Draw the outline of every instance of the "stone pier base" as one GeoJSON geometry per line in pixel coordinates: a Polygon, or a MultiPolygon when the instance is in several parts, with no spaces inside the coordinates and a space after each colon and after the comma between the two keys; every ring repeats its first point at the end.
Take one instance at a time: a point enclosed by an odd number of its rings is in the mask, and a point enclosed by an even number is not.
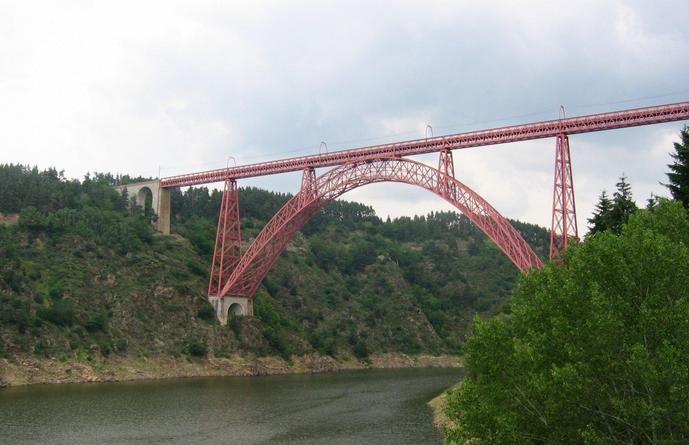
{"type": "Polygon", "coordinates": [[[231,316],[253,316],[253,303],[251,299],[243,297],[227,297],[208,296],[209,301],[216,311],[216,315],[221,324],[223,325],[227,324],[228,320],[231,316]]]}

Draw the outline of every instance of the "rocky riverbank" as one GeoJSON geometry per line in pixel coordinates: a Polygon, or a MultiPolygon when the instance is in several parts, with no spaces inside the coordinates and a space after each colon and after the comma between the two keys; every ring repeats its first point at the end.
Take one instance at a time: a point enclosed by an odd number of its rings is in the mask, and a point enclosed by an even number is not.
{"type": "MultiPolygon", "coordinates": [[[[433,423],[443,434],[447,429],[455,426],[455,423],[446,415],[447,399],[448,391],[457,387],[460,384],[458,383],[454,387],[450,388],[428,402],[427,404],[431,409],[433,413],[433,423]]],[[[459,363],[458,361],[458,366],[463,366],[459,363]]]]}
{"type": "Polygon", "coordinates": [[[279,357],[261,357],[236,355],[226,358],[189,359],[185,358],[159,357],[138,358],[124,357],[114,357],[82,361],[74,360],[41,359],[33,357],[17,357],[13,360],[0,359],[0,386],[14,386],[35,384],[83,383],[90,382],[112,382],[130,380],[214,376],[252,376],[278,374],[332,372],[350,369],[432,367],[461,367],[456,356],[434,356],[424,355],[412,356],[396,353],[372,354],[368,360],[363,361],[352,358],[338,359],[327,356],[312,355],[306,356],[293,356],[290,363],[279,357]]]}

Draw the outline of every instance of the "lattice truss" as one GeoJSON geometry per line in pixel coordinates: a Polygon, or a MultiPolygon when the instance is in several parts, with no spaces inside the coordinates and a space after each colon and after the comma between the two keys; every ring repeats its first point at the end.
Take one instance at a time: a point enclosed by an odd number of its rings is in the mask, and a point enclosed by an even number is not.
{"type": "Polygon", "coordinates": [[[388,181],[408,183],[422,187],[444,198],[462,212],[492,239],[520,270],[542,266],[541,261],[505,219],[477,194],[454,178],[451,150],[552,137],[557,137],[550,248],[550,258],[558,260],[568,244],[578,241],[578,235],[568,135],[689,119],[689,102],[677,103],[546,121],[373,146],[194,173],[165,178],[160,181],[161,187],[168,188],[226,181],[209,286],[209,295],[252,296],[260,282],[289,240],[318,210],[343,193],[365,184],[388,181]],[[236,179],[281,173],[304,170],[301,191],[277,213],[242,256],[236,179]],[[438,170],[403,157],[431,152],[440,152],[438,170]],[[336,167],[317,179],[314,168],[336,167]]]}
{"type": "MultiPolygon", "coordinates": [[[[406,158],[386,158],[342,165],[316,177],[312,167],[304,170],[301,190],[280,209],[258,235],[236,264],[221,290],[213,295],[252,297],[262,280],[294,234],[303,227],[316,212],[341,195],[357,187],[378,182],[397,182],[419,186],[445,199],[472,221],[496,244],[521,271],[541,267],[543,263],[522,237],[503,216],[475,192],[452,176],[454,172],[451,152],[447,150],[441,152],[439,169],[406,158]]],[[[218,289],[215,285],[211,277],[211,288],[218,289]]]]}
{"type": "Polygon", "coordinates": [[[241,240],[239,206],[239,201],[237,185],[235,180],[230,179],[225,182],[225,188],[222,196],[216,236],[214,252],[208,291],[208,295],[218,295],[222,289],[222,286],[235,268],[241,257],[241,240]]]}
{"type": "Polygon", "coordinates": [[[561,252],[571,243],[579,242],[574,193],[573,179],[568,136],[563,134],[557,136],[556,147],[553,199],[552,219],[550,243],[550,259],[560,260],[561,252]]]}

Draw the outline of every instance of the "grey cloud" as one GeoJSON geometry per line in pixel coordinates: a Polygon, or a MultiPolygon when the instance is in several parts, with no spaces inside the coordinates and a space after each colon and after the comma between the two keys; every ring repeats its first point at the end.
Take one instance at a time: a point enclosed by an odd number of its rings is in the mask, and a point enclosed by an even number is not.
{"type": "MultiPolygon", "coordinates": [[[[689,14],[684,2],[481,2],[298,2],[228,2],[147,2],[137,6],[117,4],[64,8],[51,2],[17,3],[0,22],[0,55],[10,62],[0,69],[0,116],[10,129],[0,135],[0,162],[19,162],[66,168],[69,175],[108,170],[148,175],[171,174],[224,166],[230,154],[243,163],[317,152],[323,139],[331,150],[407,138],[423,137],[426,122],[432,124],[436,134],[554,118],[563,103],[569,116],[689,98],[686,24],[689,14]],[[32,18],[29,12],[38,8],[54,21],[32,18]]],[[[553,140],[456,153],[459,177],[489,199],[506,216],[549,225],[553,140]]],[[[611,189],[622,170],[628,173],[639,201],[652,190],[659,193],[664,166],[660,144],[682,127],[678,124],[572,137],[581,225],[602,188],[611,189]]],[[[381,213],[423,213],[444,205],[419,191],[395,192],[395,206],[385,204],[390,189],[383,186],[358,190],[352,197],[373,203],[381,213]]],[[[299,175],[252,179],[242,183],[295,192],[299,175]]]]}

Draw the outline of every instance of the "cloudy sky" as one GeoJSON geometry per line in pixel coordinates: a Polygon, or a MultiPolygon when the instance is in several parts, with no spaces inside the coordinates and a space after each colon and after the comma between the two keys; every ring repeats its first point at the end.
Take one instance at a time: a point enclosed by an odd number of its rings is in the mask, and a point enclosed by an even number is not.
{"type": "MultiPolygon", "coordinates": [[[[229,164],[242,164],[318,152],[321,140],[332,150],[423,137],[428,123],[437,135],[556,118],[561,104],[569,116],[689,100],[689,4],[685,1],[417,1],[272,2],[254,1],[0,1],[0,163],[19,163],[64,169],[67,176],[79,178],[92,171],[164,176],[222,167],[229,164]]],[[[672,145],[684,123],[680,122],[570,137],[580,226],[584,226],[601,189],[611,190],[624,171],[640,203],[652,193],[666,195],[661,185],[672,145]]],[[[455,151],[456,175],[507,216],[549,226],[552,195],[554,139],[455,151]]],[[[381,216],[412,215],[449,207],[434,196],[406,185],[384,184],[364,187],[344,196],[373,206],[381,216]]],[[[239,182],[292,193],[298,189],[299,175],[289,174],[239,182]]],[[[435,155],[420,158],[435,164],[435,155]]]]}

